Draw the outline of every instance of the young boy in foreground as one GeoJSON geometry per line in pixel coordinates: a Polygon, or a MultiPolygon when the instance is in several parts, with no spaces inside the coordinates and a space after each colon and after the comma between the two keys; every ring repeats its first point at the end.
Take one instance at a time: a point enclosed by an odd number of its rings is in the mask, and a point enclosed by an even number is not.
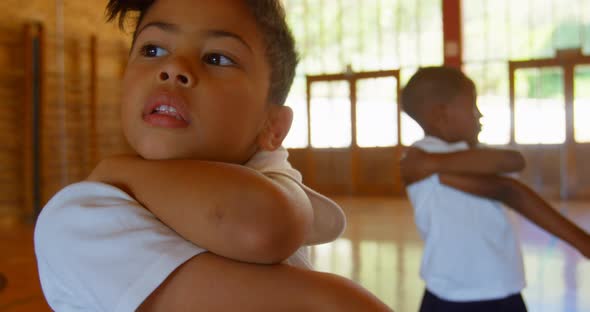
{"type": "Polygon", "coordinates": [[[388,311],[387,307],[366,291],[348,280],[332,275],[310,271],[305,245],[330,241],[339,236],[344,227],[344,215],[336,204],[301,184],[301,176],[287,163],[287,154],[280,146],[290,127],[293,112],[284,103],[293,78],[297,61],[293,40],[284,20],[284,13],[278,0],[110,0],[108,7],[109,16],[124,21],[128,13],[138,13],[138,19],[123,83],[122,110],[123,131],[130,145],[139,156],[108,158],[96,168],[87,181],[71,185],[56,194],[41,213],[35,232],[35,245],[43,291],[52,308],[59,311],[388,311]]]}

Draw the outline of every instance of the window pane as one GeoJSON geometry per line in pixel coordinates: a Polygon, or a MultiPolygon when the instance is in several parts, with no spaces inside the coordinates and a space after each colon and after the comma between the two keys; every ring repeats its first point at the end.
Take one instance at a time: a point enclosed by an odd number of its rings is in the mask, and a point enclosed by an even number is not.
{"type": "Polygon", "coordinates": [[[590,114],[590,66],[586,65],[584,66],[580,66],[575,69],[575,85],[574,116],[575,138],[576,142],[590,143],[590,124],[588,121],[590,114]]]}
{"type": "Polygon", "coordinates": [[[587,0],[583,2],[581,11],[582,13],[582,23],[583,27],[582,30],[583,38],[582,36],[583,44],[583,50],[584,54],[589,55],[590,55],[590,1],[587,0]]]}
{"type": "Polygon", "coordinates": [[[582,46],[581,42],[582,36],[581,13],[580,1],[567,0],[565,5],[558,5],[554,7],[552,12],[556,19],[556,25],[553,35],[553,44],[556,49],[578,48],[582,46]]]}
{"type": "MultiPolygon", "coordinates": [[[[316,75],[345,72],[348,66],[355,72],[366,71],[400,69],[403,74],[420,66],[430,66],[443,64],[442,0],[283,0],[289,22],[294,34],[301,59],[296,78],[305,81],[305,75],[316,75]]],[[[284,144],[290,148],[307,146],[307,126],[301,116],[306,116],[304,100],[306,96],[304,88],[294,87],[287,104],[294,109],[295,116],[294,123],[289,135],[284,144]]]]}
{"type": "Polygon", "coordinates": [[[486,1],[484,0],[470,0],[462,2],[463,11],[463,32],[465,40],[464,40],[463,45],[464,49],[463,53],[465,61],[474,61],[484,59],[484,49],[485,45],[484,42],[486,30],[485,28],[484,9],[486,1]]]}
{"type": "Polygon", "coordinates": [[[397,80],[393,77],[370,79],[365,79],[357,81],[357,145],[361,147],[376,147],[395,146],[397,142],[397,80]]]}
{"type": "Polygon", "coordinates": [[[510,141],[510,111],[509,98],[503,96],[489,95],[482,95],[478,97],[478,107],[483,116],[481,120],[482,128],[479,137],[479,141],[486,144],[495,144],[499,145],[508,144],[510,141]]]}
{"type": "Polygon", "coordinates": [[[547,68],[545,69],[525,69],[516,71],[515,78],[516,95],[515,112],[515,138],[517,143],[524,144],[559,144],[565,142],[565,107],[564,100],[563,71],[559,68],[547,68]]]}
{"type": "Polygon", "coordinates": [[[487,59],[495,60],[499,60],[508,58],[509,49],[508,39],[510,30],[509,25],[509,16],[507,13],[510,8],[510,3],[504,0],[496,0],[492,1],[487,1],[487,7],[489,16],[485,27],[489,30],[493,29],[493,31],[489,31],[487,40],[485,40],[486,44],[486,51],[487,59]]]}
{"type": "Polygon", "coordinates": [[[417,141],[424,137],[424,132],[417,122],[404,112],[402,112],[401,120],[402,126],[402,144],[406,146],[410,146],[417,141]]]}
{"type": "MultiPolygon", "coordinates": [[[[555,8],[562,5],[554,5],[555,0],[535,0],[530,2],[530,10],[528,14],[528,27],[527,34],[530,50],[528,58],[545,58],[554,56],[555,46],[554,41],[552,37],[554,37],[554,29],[558,27],[559,23],[556,19],[555,8]]],[[[568,2],[572,0],[564,0],[568,2]]]]}
{"type": "Polygon", "coordinates": [[[381,34],[378,7],[379,2],[376,0],[362,0],[363,4],[357,7],[358,15],[359,13],[358,34],[358,52],[353,69],[360,71],[374,71],[382,68],[380,62],[381,49],[382,43],[379,38],[381,34]]]}
{"type": "Polygon", "coordinates": [[[420,39],[419,44],[420,44],[419,49],[420,56],[419,65],[439,65],[443,63],[443,54],[438,49],[442,49],[443,43],[443,35],[441,31],[443,27],[442,20],[442,14],[440,0],[418,0],[419,6],[417,13],[420,25],[417,35],[420,39]]]}
{"type": "Polygon", "coordinates": [[[397,17],[400,21],[400,25],[404,25],[399,34],[400,58],[401,64],[408,65],[413,64],[411,65],[419,64],[419,52],[420,54],[419,43],[418,28],[419,22],[416,17],[416,9],[417,1],[406,1],[400,3],[400,15],[397,17]]]}
{"type": "Polygon", "coordinates": [[[302,77],[296,77],[293,84],[290,94],[287,100],[286,105],[292,109],[294,114],[291,128],[282,145],[287,148],[306,148],[308,144],[307,104],[305,94],[305,79],[302,77]]]}
{"type": "Polygon", "coordinates": [[[349,83],[344,81],[340,82],[316,82],[311,85],[311,143],[313,147],[322,148],[336,148],[349,147],[351,144],[351,112],[349,83]]]}
{"type": "Polygon", "coordinates": [[[475,82],[478,95],[478,106],[483,116],[481,120],[482,126],[482,130],[479,136],[479,141],[486,144],[508,144],[510,140],[510,107],[508,93],[508,72],[507,67],[504,62],[497,62],[493,63],[486,63],[472,64],[465,67],[466,74],[475,82]]]}

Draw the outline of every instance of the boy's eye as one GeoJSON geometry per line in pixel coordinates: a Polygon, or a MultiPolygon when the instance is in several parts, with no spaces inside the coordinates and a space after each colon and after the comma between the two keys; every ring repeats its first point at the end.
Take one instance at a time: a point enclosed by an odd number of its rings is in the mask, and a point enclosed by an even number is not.
{"type": "Polygon", "coordinates": [[[231,59],[221,54],[215,53],[210,53],[203,56],[203,60],[206,64],[218,66],[233,66],[237,64],[231,59]]]}
{"type": "Polygon", "coordinates": [[[146,57],[159,57],[164,56],[168,54],[168,52],[166,49],[159,47],[155,45],[146,45],[142,47],[140,51],[141,55],[142,55],[146,57]]]}

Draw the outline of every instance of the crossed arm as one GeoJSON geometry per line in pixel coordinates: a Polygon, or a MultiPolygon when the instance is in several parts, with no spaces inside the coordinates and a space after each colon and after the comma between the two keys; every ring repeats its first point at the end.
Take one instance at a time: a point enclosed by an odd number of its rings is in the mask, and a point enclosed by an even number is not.
{"type": "Polygon", "coordinates": [[[281,264],[259,265],[279,262],[291,255],[303,242],[306,229],[311,223],[311,207],[305,192],[290,179],[278,175],[270,179],[255,171],[244,167],[227,164],[187,160],[169,161],[148,161],[128,156],[106,159],[94,171],[88,179],[117,186],[133,196],[166,224],[178,232],[181,236],[211,251],[192,258],[178,268],[144,301],[138,310],[143,312],[162,311],[336,311],[392,311],[386,305],[365,289],[350,280],[336,275],[305,270],[281,264]]]}
{"type": "Polygon", "coordinates": [[[265,264],[278,263],[289,257],[302,244],[313,217],[310,202],[303,190],[288,178],[277,175],[271,179],[249,168],[232,164],[191,160],[166,160],[150,161],[134,156],[121,156],[103,160],[92,173],[88,179],[114,185],[127,192],[163,222],[186,239],[218,255],[240,261],[265,264]]]}
{"type": "Polygon", "coordinates": [[[504,173],[523,170],[525,163],[523,157],[517,151],[485,149],[472,149],[459,152],[444,154],[430,154],[414,149],[410,149],[408,154],[401,162],[402,176],[406,185],[420,180],[437,172],[441,183],[462,191],[502,202],[543,229],[568,243],[582,253],[586,258],[590,258],[590,235],[560,214],[540,196],[525,185],[514,179],[500,175],[504,173]]]}
{"type": "Polygon", "coordinates": [[[205,253],[190,260],[174,272],[159,289],[154,292],[137,311],[143,312],[164,311],[242,311],[246,312],[278,311],[359,312],[384,312],[392,310],[366,290],[348,279],[332,274],[305,270],[283,264],[267,265],[257,265],[233,261],[210,253],[205,253]]]}

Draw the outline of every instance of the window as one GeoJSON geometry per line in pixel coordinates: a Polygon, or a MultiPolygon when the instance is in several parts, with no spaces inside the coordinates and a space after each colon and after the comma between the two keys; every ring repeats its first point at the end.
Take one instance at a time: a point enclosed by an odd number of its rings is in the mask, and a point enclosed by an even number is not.
{"type": "MultiPolygon", "coordinates": [[[[479,141],[490,144],[507,144],[510,140],[510,118],[508,60],[527,60],[554,57],[557,49],[581,48],[586,54],[590,53],[590,0],[535,0],[521,1],[499,0],[468,0],[462,2],[463,16],[464,70],[475,82],[478,89],[478,104],[484,116],[482,120],[483,127],[479,141]]],[[[553,143],[562,141],[565,129],[560,121],[563,114],[563,97],[558,99],[556,95],[563,94],[563,83],[550,78],[560,74],[554,71],[544,71],[536,74],[529,72],[522,73],[516,88],[520,98],[515,113],[515,134],[517,142],[553,143]],[[531,121],[533,115],[539,118],[548,118],[549,127],[539,127],[542,123],[531,121]],[[553,94],[541,93],[538,88],[540,83],[545,89],[557,92],[553,94]]]]}
{"type": "MultiPolygon", "coordinates": [[[[301,58],[294,84],[286,104],[293,109],[295,115],[293,125],[284,145],[289,148],[303,148],[308,146],[306,99],[305,76],[346,72],[349,67],[356,72],[401,69],[402,80],[412,75],[417,67],[443,64],[441,0],[284,0],[289,23],[293,31],[301,58]]],[[[323,106],[317,101],[328,101],[326,97],[314,99],[314,109],[310,113],[312,122],[311,145],[327,146],[331,145],[340,146],[349,141],[349,132],[344,128],[320,130],[329,125],[325,122],[314,124],[314,120],[326,121],[334,115],[320,116],[316,114],[345,114],[338,109],[351,109],[345,103],[337,104],[333,101],[323,106]],[[339,143],[327,144],[328,140],[339,143]]],[[[385,107],[381,104],[365,107],[359,100],[359,106],[357,130],[359,143],[369,145],[397,144],[397,134],[387,129],[378,129],[364,120],[383,118],[382,113],[398,109],[394,106],[385,107]],[[391,137],[380,139],[369,138],[371,133],[384,133],[393,134],[394,142],[391,137]]],[[[412,122],[403,120],[401,126],[404,143],[410,142],[421,135],[412,122]]],[[[387,122],[387,127],[397,127],[395,118],[387,122]]],[[[382,84],[379,80],[366,83],[382,84]]],[[[361,88],[376,88],[365,85],[361,88]]],[[[339,101],[345,100],[338,94],[339,101]]]]}
{"type": "Polygon", "coordinates": [[[381,147],[394,146],[398,143],[397,138],[397,81],[394,77],[388,78],[371,79],[357,80],[357,144],[361,147],[381,147]]]}
{"type": "Polygon", "coordinates": [[[590,65],[586,65],[584,66],[579,66],[575,69],[574,86],[574,121],[575,141],[582,143],[590,143],[590,123],[588,123],[588,116],[590,116],[590,65]]]}
{"type": "Polygon", "coordinates": [[[563,77],[563,70],[560,68],[545,68],[541,69],[523,69],[516,71],[515,77],[516,91],[515,114],[515,142],[521,144],[560,144],[565,142],[566,131],[565,122],[565,111],[563,77]]]}
{"type": "Polygon", "coordinates": [[[351,107],[349,85],[347,81],[338,81],[336,82],[315,82],[311,84],[311,130],[313,135],[311,139],[311,146],[318,148],[342,148],[351,146],[351,107]]]}

